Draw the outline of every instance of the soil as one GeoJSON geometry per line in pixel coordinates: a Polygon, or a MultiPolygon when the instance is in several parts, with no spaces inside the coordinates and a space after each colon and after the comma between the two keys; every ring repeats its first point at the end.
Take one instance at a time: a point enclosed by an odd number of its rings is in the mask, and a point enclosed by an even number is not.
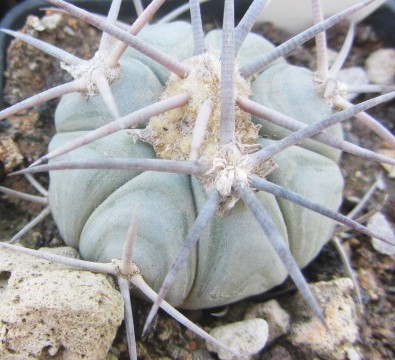
{"type": "MultiPolygon", "coordinates": [[[[352,266],[358,277],[362,290],[364,311],[360,318],[360,339],[355,346],[364,359],[395,359],[395,258],[378,253],[371,245],[370,238],[339,228],[337,233],[350,257],[352,266]]],[[[25,167],[34,160],[45,154],[49,140],[54,133],[53,114],[58,100],[53,100],[34,109],[15,115],[0,123],[0,141],[9,144],[9,150],[4,156],[0,151],[0,185],[34,194],[36,192],[23,177],[5,177],[11,171],[25,167]]],[[[150,306],[135,299],[134,307],[139,357],[144,359],[215,359],[216,355],[208,352],[203,341],[162,313],[145,338],[141,340],[141,330],[150,306]]],[[[68,79],[68,75],[61,71],[58,62],[19,41],[14,41],[8,50],[4,99],[9,104],[13,104],[31,95],[68,79]]],[[[385,214],[391,225],[395,226],[395,182],[380,165],[348,155],[343,155],[341,165],[346,181],[344,200],[341,211],[346,214],[357,204],[381,173],[386,184],[385,190],[377,190],[367,204],[363,213],[376,210],[381,204],[381,212],[385,214]]],[[[97,46],[98,32],[90,27],[68,16],[63,16],[52,30],[46,29],[37,31],[35,18],[28,18],[24,31],[67,50],[83,58],[90,58],[97,46]]],[[[226,307],[226,316],[219,317],[213,315],[218,309],[195,312],[186,314],[205,329],[242,319],[248,306],[264,299],[275,298],[286,304],[288,294],[294,291],[291,282],[286,284],[261,297],[251,299],[226,307]]],[[[33,218],[41,210],[39,206],[3,196],[0,205],[0,241],[7,240],[24,224],[33,218]]],[[[345,276],[339,256],[330,242],[323,250],[317,259],[304,270],[305,276],[312,282],[345,276]]],[[[358,28],[354,47],[346,66],[363,65],[368,54],[382,46],[382,40],[377,37],[373,28],[367,24],[361,24],[358,28]]],[[[43,246],[57,246],[63,242],[50,216],[21,240],[25,245],[35,248],[43,246]]],[[[256,359],[299,359],[306,358],[299,349],[295,348],[284,338],[280,338],[258,355],[256,359]]],[[[351,141],[374,150],[389,148],[386,144],[354,122],[345,124],[345,136],[351,141]]],[[[395,101],[371,109],[370,114],[374,116],[393,132],[395,127],[395,101]]],[[[314,68],[313,43],[309,42],[290,55],[288,61],[314,68]]],[[[346,24],[341,24],[329,32],[328,41],[331,49],[340,49],[346,30],[346,24]]],[[[268,24],[256,27],[255,32],[260,32],[277,44],[288,37],[268,24]]],[[[111,351],[121,359],[127,359],[124,328],[121,328],[111,351]]],[[[45,186],[49,186],[46,174],[36,178],[45,186]]],[[[368,98],[364,94],[353,101],[358,102],[368,98]]],[[[206,28],[212,28],[216,24],[208,24],[206,28]]]]}

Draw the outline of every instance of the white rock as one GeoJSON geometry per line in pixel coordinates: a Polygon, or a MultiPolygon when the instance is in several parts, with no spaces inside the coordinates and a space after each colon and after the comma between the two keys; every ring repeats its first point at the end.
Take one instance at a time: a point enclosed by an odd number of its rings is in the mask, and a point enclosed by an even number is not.
{"type": "Polygon", "coordinates": [[[306,304],[300,294],[295,295],[295,299],[291,301],[295,314],[301,319],[292,324],[291,332],[289,339],[293,345],[297,346],[299,350],[305,353],[308,358],[315,356],[329,360],[343,360],[346,355],[346,349],[358,339],[357,312],[356,305],[352,299],[353,287],[352,281],[347,278],[343,278],[328,282],[320,282],[315,284],[311,284],[311,288],[325,315],[325,319],[328,329],[326,329],[319,319],[313,315],[311,310],[306,304]]]}
{"type": "Polygon", "coordinates": [[[347,355],[347,359],[350,360],[362,360],[362,358],[358,351],[353,347],[350,347],[345,349],[347,355]]]}
{"type": "MultiPolygon", "coordinates": [[[[217,327],[211,330],[210,334],[224,344],[228,346],[238,353],[244,355],[252,355],[257,353],[264,348],[268,338],[268,325],[266,321],[262,319],[252,319],[238,322],[223,326],[217,327]]],[[[222,349],[220,349],[207,342],[207,347],[209,351],[216,352],[221,360],[237,359],[234,355],[222,349]]]]}
{"type": "Polygon", "coordinates": [[[264,303],[254,305],[254,306],[247,310],[245,317],[244,316],[245,320],[257,318],[261,318],[267,321],[269,329],[269,334],[268,343],[272,342],[275,339],[288,333],[290,329],[290,317],[288,313],[284,310],[276,300],[271,300],[264,303]]]}
{"type": "Polygon", "coordinates": [[[367,58],[366,63],[366,67],[368,75],[369,80],[373,83],[380,84],[385,84],[389,85],[394,83],[395,71],[395,49],[388,48],[386,49],[380,49],[374,52],[367,58]]]}
{"type": "MultiPolygon", "coordinates": [[[[41,359],[53,356],[57,359],[69,360],[88,359],[106,359],[117,329],[123,318],[123,301],[119,292],[115,289],[112,279],[106,276],[78,270],[5,249],[0,249],[0,317],[0,359],[41,359]]],[[[68,248],[59,250],[62,254],[67,253],[75,254],[75,250],[68,248]]]]}
{"type": "MultiPolygon", "coordinates": [[[[387,220],[385,216],[381,213],[377,212],[370,218],[367,225],[368,229],[377,233],[381,235],[391,241],[395,245],[395,236],[392,227],[387,220]]],[[[395,246],[393,246],[375,238],[371,238],[372,240],[372,245],[375,250],[383,254],[391,256],[395,256],[395,246]]]]}
{"type": "MultiPolygon", "coordinates": [[[[348,68],[342,69],[338,72],[337,79],[341,82],[351,86],[364,85],[369,83],[369,80],[366,71],[361,67],[352,67],[348,68]]],[[[351,100],[355,98],[358,94],[359,93],[346,93],[344,96],[347,100],[351,100]]]]}

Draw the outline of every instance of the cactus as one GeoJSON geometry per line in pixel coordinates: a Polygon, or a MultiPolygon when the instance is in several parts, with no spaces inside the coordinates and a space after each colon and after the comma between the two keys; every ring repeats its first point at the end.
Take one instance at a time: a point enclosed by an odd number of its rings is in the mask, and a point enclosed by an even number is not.
{"type": "MultiPolygon", "coordinates": [[[[331,79],[324,70],[326,63],[321,61],[316,75],[306,69],[289,65],[282,57],[309,38],[322,36],[322,31],[372,2],[364,1],[316,25],[276,48],[263,38],[248,32],[266,1],[255,0],[238,26],[234,25],[233,1],[225,0],[223,29],[203,34],[198,1],[190,1],[192,23],[177,22],[143,28],[164,0],[154,0],[127,32],[114,25],[120,2],[114,0],[106,21],[61,0],[47,0],[104,31],[98,51],[90,61],[82,60],[62,50],[19,33],[4,31],[57,57],[75,79],[0,112],[0,118],[58,96],[62,96],[55,115],[56,134],[50,144],[48,153],[16,175],[50,171],[49,208],[66,244],[77,247],[85,261],[72,260],[6,244],[1,245],[63,263],[116,276],[122,293],[128,303],[128,283],[132,284],[155,302],[144,329],[147,329],[159,307],[174,314],[172,306],[190,309],[206,308],[227,304],[264,292],[281,283],[289,275],[316,315],[324,322],[324,316],[300,270],[310,262],[330,238],[336,221],[384,241],[388,240],[337,212],[342,199],[343,181],[338,163],[341,150],[373,160],[394,164],[393,160],[343,140],[340,123],[356,114],[380,135],[394,144],[394,137],[363,111],[395,96],[392,92],[353,106],[343,100],[336,89],[330,92],[331,79]],[[121,40],[113,46],[107,33],[121,40]],[[115,265],[110,261],[114,259],[122,259],[115,265]],[[342,111],[335,111],[334,106],[343,107],[342,111]]],[[[131,334],[131,310],[125,313],[128,329],[130,358],[136,358],[135,346],[131,334]]],[[[210,341],[219,343],[190,324],[195,331],[210,341]]],[[[185,321],[180,315],[174,315],[178,320],[185,321]]]]}

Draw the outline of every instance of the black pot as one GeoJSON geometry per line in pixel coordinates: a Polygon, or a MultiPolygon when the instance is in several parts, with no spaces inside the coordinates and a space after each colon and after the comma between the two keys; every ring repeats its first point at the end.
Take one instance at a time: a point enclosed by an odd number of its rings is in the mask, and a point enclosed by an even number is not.
{"type": "MultiPolygon", "coordinates": [[[[395,0],[390,0],[372,15],[365,21],[373,25],[376,31],[384,41],[384,46],[395,47],[395,0]]],[[[42,14],[42,9],[52,6],[44,0],[26,0],[9,10],[0,23],[0,28],[15,30],[20,29],[24,24],[28,15],[38,15],[42,14]]],[[[72,3],[82,8],[102,15],[107,14],[111,0],[67,0],[72,3]]],[[[206,19],[210,17],[218,20],[222,19],[223,0],[211,0],[201,4],[202,17],[206,19]]],[[[6,50],[12,38],[4,33],[0,32],[0,74],[4,73],[6,57],[6,50]]],[[[123,0],[120,13],[120,19],[126,22],[130,22],[130,18],[135,15],[134,8],[132,0],[123,0]]],[[[157,13],[158,17],[165,15],[175,8],[187,2],[189,0],[167,0],[157,13]]],[[[239,18],[237,14],[244,14],[252,0],[235,0],[236,16],[236,22],[239,18]]],[[[0,76],[0,89],[3,89],[3,76],[0,76]]],[[[152,0],[143,0],[143,3],[146,7],[152,0]]],[[[3,105],[3,98],[1,95],[0,100],[0,105],[3,105]]],[[[185,14],[187,19],[189,14],[185,14]]]]}
{"type": "MultiPolygon", "coordinates": [[[[15,30],[22,28],[26,21],[27,15],[36,15],[38,16],[43,14],[43,9],[51,7],[49,3],[44,0],[26,0],[10,9],[3,18],[0,23],[0,28],[15,30]]],[[[107,14],[110,4],[110,0],[67,0],[72,3],[82,8],[95,13],[104,15],[107,14]]],[[[210,15],[216,18],[222,17],[222,8],[223,0],[214,0],[203,3],[201,8],[203,16],[210,15]]],[[[3,74],[5,66],[6,56],[6,51],[12,38],[10,36],[0,32],[0,73],[3,74]]],[[[121,7],[119,19],[130,23],[130,19],[136,15],[134,9],[133,0],[123,0],[121,7]]],[[[188,0],[167,0],[157,13],[159,18],[174,9],[186,3],[188,0]]],[[[239,6],[238,13],[244,13],[245,9],[250,1],[238,0],[239,6]]],[[[0,75],[0,89],[3,89],[3,84],[4,78],[0,75]]],[[[152,1],[150,0],[143,0],[143,4],[146,6],[152,1]]],[[[0,105],[3,105],[3,98],[0,96],[0,105]]]]}

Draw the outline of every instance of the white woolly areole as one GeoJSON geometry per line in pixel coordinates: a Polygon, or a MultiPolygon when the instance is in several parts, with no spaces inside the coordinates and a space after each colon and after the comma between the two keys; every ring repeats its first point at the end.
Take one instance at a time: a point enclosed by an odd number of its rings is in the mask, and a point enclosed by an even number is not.
{"type": "Polygon", "coordinates": [[[100,70],[107,80],[109,84],[120,78],[121,70],[119,66],[112,68],[107,65],[103,56],[96,52],[92,59],[86,61],[82,64],[78,65],[69,65],[65,63],[61,62],[61,68],[65,70],[75,79],[83,79],[86,84],[86,89],[85,94],[88,96],[94,96],[98,94],[97,86],[94,81],[94,74],[96,70],[100,70]]]}
{"type": "Polygon", "coordinates": [[[253,167],[252,163],[246,155],[242,155],[238,148],[233,146],[228,146],[217,152],[217,156],[213,160],[212,167],[205,175],[210,177],[212,176],[213,187],[224,197],[231,195],[233,185],[244,187],[248,184],[249,173],[252,171],[253,167]]]}
{"type": "Polygon", "coordinates": [[[318,77],[316,73],[314,75],[314,81],[316,85],[317,91],[322,97],[325,103],[333,108],[334,102],[335,97],[339,96],[339,95],[343,97],[346,96],[348,87],[346,83],[340,81],[335,78],[329,78],[324,81],[318,77]]]}
{"type": "Polygon", "coordinates": [[[202,162],[211,161],[211,169],[199,178],[208,192],[215,188],[226,200],[222,205],[222,211],[232,208],[239,198],[234,194],[233,188],[249,186],[249,179],[252,174],[256,174],[261,177],[265,177],[278,167],[271,159],[258,164],[253,163],[248,155],[242,153],[238,146],[234,145],[227,145],[219,150],[214,158],[201,158],[202,162]]]}

